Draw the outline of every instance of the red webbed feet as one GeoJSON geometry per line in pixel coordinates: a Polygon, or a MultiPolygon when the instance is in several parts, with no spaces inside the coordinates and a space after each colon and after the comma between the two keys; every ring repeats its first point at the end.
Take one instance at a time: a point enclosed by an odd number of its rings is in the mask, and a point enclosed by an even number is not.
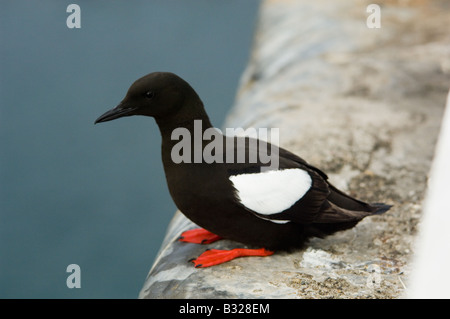
{"type": "Polygon", "coordinates": [[[214,249],[208,250],[203,253],[197,258],[192,259],[189,261],[193,262],[196,268],[201,268],[213,266],[221,264],[239,257],[256,256],[264,257],[272,255],[275,252],[264,249],[266,248],[254,249],[249,249],[238,248],[230,250],[222,250],[214,249]]]}
{"type": "MultiPolygon", "coordinates": [[[[264,257],[272,255],[275,252],[264,249],[266,248],[254,249],[235,248],[237,249],[226,250],[212,249],[204,252],[197,258],[189,260],[194,263],[196,268],[203,268],[218,265],[239,257],[256,256],[264,257]]],[[[210,244],[223,238],[202,228],[198,228],[183,232],[179,238],[179,241],[198,244],[210,244]]]]}
{"type": "Polygon", "coordinates": [[[198,229],[194,229],[183,232],[179,238],[180,241],[189,243],[202,244],[207,244],[212,243],[221,239],[223,238],[202,228],[196,228],[198,229]]]}

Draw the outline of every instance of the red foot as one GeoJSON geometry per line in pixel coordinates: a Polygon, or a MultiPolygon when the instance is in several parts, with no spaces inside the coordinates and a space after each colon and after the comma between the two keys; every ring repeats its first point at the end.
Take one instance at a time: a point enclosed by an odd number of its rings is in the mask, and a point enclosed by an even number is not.
{"type": "Polygon", "coordinates": [[[208,250],[201,254],[198,258],[190,260],[194,263],[196,268],[201,268],[208,267],[220,264],[229,261],[238,257],[255,256],[260,256],[262,257],[271,255],[275,252],[264,249],[266,248],[256,249],[245,249],[237,248],[230,250],[220,250],[214,249],[208,250]]]}
{"type": "Polygon", "coordinates": [[[222,239],[223,238],[206,230],[202,228],[196,228],[198,229],[194,229],[183,232],[180,237],[179,240],[183,242],[201,244],[207,244],[212,243],[218,240],[222,239]]]}

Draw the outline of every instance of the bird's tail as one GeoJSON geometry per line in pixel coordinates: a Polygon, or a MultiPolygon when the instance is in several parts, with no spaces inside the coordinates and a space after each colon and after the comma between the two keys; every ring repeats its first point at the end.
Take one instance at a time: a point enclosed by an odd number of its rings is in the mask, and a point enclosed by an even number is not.
{"type": "Polygon", "coordinates": [[[333,186],[329,184],[330,193],[320,210],[320,213],[312,225],[311,229],[315,232],[314,235],[318,237],[324,237],[333,233],[351,228],[357,224],[364,218],[371,215],[376,215],[384,213],[389,210],[392,206],[381,203],[370,204],[356,199],[344,193],[333,186]]]}
{"type": "Polygon", "coordinates": [[[348,223],[357,222],[366,217],[372,215],[376,215],[384,213],[389,210],[392,206],[381,203],[370,204],[356,199],[344,193],[333,186],[329,184],[330,190],[330,194],[321,210],[322,212],[315,221],[315,223],[348,223]]]}
{"type": "Polygon", "coordinates": [[[382,214],[386,212],[391,208],[392,208],[392,205],[388,205],[383,203],[372,203],[369,205],[375,208],[375,210],[371,213],[375,215],[377,215],[382,214]]]}

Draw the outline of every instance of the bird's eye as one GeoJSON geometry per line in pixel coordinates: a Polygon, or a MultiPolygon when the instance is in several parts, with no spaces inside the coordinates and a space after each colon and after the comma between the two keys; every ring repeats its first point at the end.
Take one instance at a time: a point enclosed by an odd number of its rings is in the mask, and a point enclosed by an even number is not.
{"type": "Polygon", "coordinates": [[[154,92],[152,91],[148,91],[145,93],[145,97],[149,99],[153,98],[154,96],[154,92]]]}

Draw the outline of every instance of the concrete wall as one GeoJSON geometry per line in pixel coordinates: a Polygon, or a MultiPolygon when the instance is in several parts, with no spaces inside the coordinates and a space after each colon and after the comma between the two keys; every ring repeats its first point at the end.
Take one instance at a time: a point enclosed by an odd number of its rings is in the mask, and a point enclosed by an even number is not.
{"type": "Polygon", "coordinates": [[[241,258],[212,268],[196,269],[188,260],[199,255],[207,248],[235,248],[243,245],[224,240],[205,246],[177,242],[180,232],[195,226],[177,211],[159,253],[138,297],[145,298],[396,298],[404,296],[409,284],[410,260],[414,250],[414,241],[420,219],[430,166],[450,83],[450,42],[448,28],[450,13],[448,1],[377,1],[381,9],[381,28],[369,29],[366,24],[368,1],[332,0],[307,1],[267,0],[262,3],[251,57],[242,78],[236,100],[224,127],[280,127],[280,145],[296,153],[329,174],[331,182],[362,200],[392,204],[394,208],[384,215],[367,218],[353,229],[326,238],[312,240],[307,248],[290,253],[278,253],[270,257],[241,258]]]}
{"type": "Polygon", "coordinates": [[[412,261],[413,269],[411,277],[411,287],[408,291],[406,296],[409,298],[450,298],[450,278],[448,274],[450,267],[450,203],[448,199],[450,192],[450,92],[449,94],[446,109],[432,167],[426,199],[424,204],[422,221],[419,230],[419,234],[416,239],[416,253],[412,261]]]}

